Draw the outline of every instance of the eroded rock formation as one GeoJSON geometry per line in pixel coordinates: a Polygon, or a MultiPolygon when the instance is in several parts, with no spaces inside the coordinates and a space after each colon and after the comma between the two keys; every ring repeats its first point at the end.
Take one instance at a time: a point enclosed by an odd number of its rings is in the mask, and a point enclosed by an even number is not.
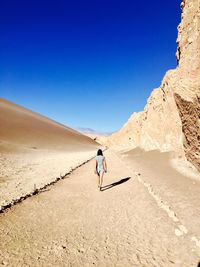
{"type": "Polygon", "coordinates": [[[138,113],[134,113],[122,129],[112,135],[108,139],[108,144],[113,145],[122,149],[139,146],[146,150],[159,149],[162,151],[175,151],[178,156],[182,156],[191,162],[200,170],[200,80],[200,0],[186,0],[181,3],[182,13],[181,23],[178,27],[178,34],[177,43],[178,45],[176,57],[177,56],[178,65],[176,69],[167,72],[162,82],[160,87],[154,90],[149,98],[143,112],[138,113]]]}

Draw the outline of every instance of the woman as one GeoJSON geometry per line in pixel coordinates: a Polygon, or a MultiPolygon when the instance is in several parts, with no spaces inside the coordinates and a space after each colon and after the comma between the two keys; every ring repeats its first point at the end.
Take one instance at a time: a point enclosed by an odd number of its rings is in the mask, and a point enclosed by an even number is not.
{"type": "Polygon", "coordinates": [[[97,155],[95,159],[95,174],[97,174],[98,180],[98,186],[100,191],[101,191],[103,180],[104,171],[105,172],[107,172],[107,166],[105,158],[103,155],[103,153],[101,149],[100,148],[97,152],[97,155]]]}

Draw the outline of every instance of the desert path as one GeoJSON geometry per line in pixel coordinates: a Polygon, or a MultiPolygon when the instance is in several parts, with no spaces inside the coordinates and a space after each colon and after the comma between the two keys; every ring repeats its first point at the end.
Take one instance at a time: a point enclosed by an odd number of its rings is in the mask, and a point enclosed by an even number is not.
{"type": "Polygon", "coordinates": [[[138,181],[137,176],[127,166],[121,158],[109,149],[105,154],[108,165],[108,172],[105,176],[104,185],[114,184],[112,186],[104,187],[104,191],[98,192],[96,178],[93,173],[94,162],[90,161],[76,170],[66,178],[60,181],[43,192],[26,200],[0,215],[0,266],[109,266],[149,266],[179,266],[183,267],[192,266],[197,267],[200,253],[198,248],[191,241],[191,237],[186,234],[181,236],[175,236],[177,225],[167,214],[164,210],[159,207],[144,185],[138,181]],[[122,183],[112,184],[119,181],[122,183]]]}

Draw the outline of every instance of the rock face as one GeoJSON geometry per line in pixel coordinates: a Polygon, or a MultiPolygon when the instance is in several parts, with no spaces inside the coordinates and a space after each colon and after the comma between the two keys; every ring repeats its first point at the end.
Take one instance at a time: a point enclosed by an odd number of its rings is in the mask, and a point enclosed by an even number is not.
{"type": "Polygon", "coordinates": [[[176,155],[184,157],[191,162],[200,170],[200,80],[200,0],[186,0],[181,3],[182,13],[182,19],[178,29],[178,34],[177,43],[178,45],[176,57],[177,56],[178,65],[176,69],[167,72],[159,88],[155,89],[151,94],[143,111],[139,113],[133,113],[126,124],[117,132],[112,135],[108,138],[108,144],[113,145],[121,149],[124,149],[138,146],[146,150],[160,149],[162,151],[175,151],[176,155]]]}

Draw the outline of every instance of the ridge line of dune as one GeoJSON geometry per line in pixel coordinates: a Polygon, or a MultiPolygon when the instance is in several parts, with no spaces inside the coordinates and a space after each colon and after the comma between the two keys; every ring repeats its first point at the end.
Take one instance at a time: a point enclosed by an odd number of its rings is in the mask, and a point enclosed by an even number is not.
{"type": "Polygon", "coordinates": [[[6,99],[0,97],[0,101],[5,103],[3,104],[6,104],[11,105],[19,111],[19,109],[21,113],[22,112],[26,111],[29,115],[30,116],[34,117],[38,116],[47,121],[51,122],[51,123],[61,127],[70,131],[77,134],[81,134],[80,132],[75,129],[71,127],[61,123],[61,122],[56,121],[56,120],[49,117],[47,116],[49,115],[44,115],[39,112],[33,110],[26,107],[23,107],[13,102],[9,101],[6,99]]]}

